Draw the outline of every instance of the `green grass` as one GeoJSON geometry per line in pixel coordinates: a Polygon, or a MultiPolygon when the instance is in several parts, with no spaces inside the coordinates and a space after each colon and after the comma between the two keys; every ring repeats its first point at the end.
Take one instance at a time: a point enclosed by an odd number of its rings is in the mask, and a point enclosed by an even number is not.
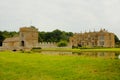
{"type": "Polygon", "coordinates": [[[26,53],[14,52],[10,52],[6,51],[8,52],[0,52],[0,80],[120,80],[120,60],[118,59],[109,59],[97,58],[80,56],[56,55],[44,55],[36,53],[26,53]]]}

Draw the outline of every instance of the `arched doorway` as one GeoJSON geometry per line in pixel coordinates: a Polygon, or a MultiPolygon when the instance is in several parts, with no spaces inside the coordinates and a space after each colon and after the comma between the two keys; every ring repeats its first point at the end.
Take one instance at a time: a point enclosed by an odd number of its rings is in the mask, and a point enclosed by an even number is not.
{"type": "Polygon", "coordinates": [[[21,46],[25,47],[23,46],[25,46],[25,42],[23,41],[21,41],[21,46]]]}

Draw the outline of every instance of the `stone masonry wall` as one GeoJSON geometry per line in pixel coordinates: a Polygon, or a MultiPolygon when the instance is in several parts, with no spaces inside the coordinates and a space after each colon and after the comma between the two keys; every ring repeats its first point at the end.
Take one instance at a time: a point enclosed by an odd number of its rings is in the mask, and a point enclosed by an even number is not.
{"type": "Polygon", "coordinates": [[[69,43],[68,46],[64,47],[58,47],[56,42],[42,42],[38,43],[37,47],[46,48],[72,48],[72,47],[69,43]]]}

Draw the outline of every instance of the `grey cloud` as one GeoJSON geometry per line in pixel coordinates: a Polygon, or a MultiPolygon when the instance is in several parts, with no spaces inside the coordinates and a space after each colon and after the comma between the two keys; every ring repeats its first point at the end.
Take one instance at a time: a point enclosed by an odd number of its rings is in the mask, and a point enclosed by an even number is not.
{"type": "Polygon", "coordinates": [[[120,4],[119,6],[120,0],[1,0],[0,3],[0,11],[0,29],[2,30],[17,30],[19,27],[32,24],[36,26],[41,30],[47,31],[52,30],[59,28],[59,29],[67,31],[78,32],[82,31],[96,28],[97,29],[101,28],[105,28],[109,30],[110,31],[115,32],[120,37],[119,27],[120,19],[120,4]],[[8,26],[14,26],[14,29],[13,29],[10,27],[8,26]]]}

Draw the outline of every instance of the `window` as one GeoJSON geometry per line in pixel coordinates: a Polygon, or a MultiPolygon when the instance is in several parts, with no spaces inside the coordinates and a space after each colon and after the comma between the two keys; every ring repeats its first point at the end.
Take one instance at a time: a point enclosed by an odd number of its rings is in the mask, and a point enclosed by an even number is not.
{"type": "Polygon", "coordinates": [[[100,46],[103,46],[104,45],[104,41],[100,41],[100,46]]]}
{"type": "Polygon", "coordinates": [[[100,40],[104,40],[104,36],[100,36],[100,40]]]}

